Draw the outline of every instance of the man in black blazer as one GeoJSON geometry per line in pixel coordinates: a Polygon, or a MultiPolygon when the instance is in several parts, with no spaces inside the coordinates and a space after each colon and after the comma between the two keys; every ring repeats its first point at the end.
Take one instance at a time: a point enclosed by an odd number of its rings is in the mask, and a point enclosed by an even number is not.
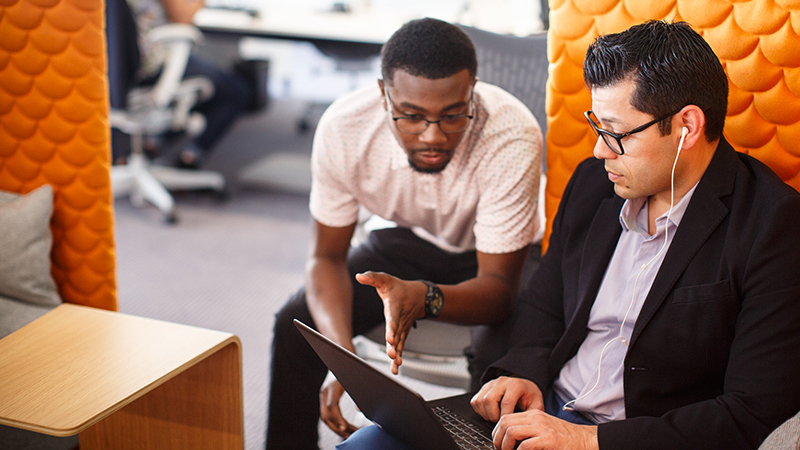
{"type": "Polygon", "coordinates": [[[487,419],[498,422],[493,437],[497,448],[627,449],[754,448],[776,427],[800,409],[800,195],[757,160],[735,151],[721,135],[727,106],[727,79],[712,49],[687,24],[652,21],[597,40],[587,52],[583,76],[594,97],[587,119],[598,137],[593,158],[580,164],[567,186],[554,222],[550,246],[519,304],[511,350],[484,374],[484,387],[473,397],[473,407],[487,419]]]}

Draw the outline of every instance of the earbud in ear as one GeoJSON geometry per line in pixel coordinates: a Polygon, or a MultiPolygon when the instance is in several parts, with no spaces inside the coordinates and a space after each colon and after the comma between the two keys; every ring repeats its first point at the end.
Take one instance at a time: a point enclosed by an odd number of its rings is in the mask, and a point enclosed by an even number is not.
{"type": "Polygon", "coordinates": [[[684,126],[683,128],[682,126],[682,138],[686,138],[685,137],[688,133],[689,132],[688,128],[684,126]]]}

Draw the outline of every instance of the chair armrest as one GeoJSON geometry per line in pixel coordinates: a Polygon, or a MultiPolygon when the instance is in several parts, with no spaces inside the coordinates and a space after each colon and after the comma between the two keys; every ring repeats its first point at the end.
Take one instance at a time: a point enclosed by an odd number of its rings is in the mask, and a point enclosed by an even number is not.
{"type": "Polygon", "coordinates": [[[167,24],[154,28],[148,32],[147,39],[153,42],[188,41],[194,43],[198,43],[202,41],[203,35],[201,31],[193,25],[175,23],[173,24],[167,24]]]}
{"type": "Polygon", "coordinates": [[[174,97],[183,77],[190,54],[194,43],[202,40],[202,33],[194,26],[186,24],[169,24],[155,28],[148,33],[148,38],[155,42],[159,42],[167,48],[167,56],[163,66],[161,74],[153,89],[153,100],[156,106],[163,108],[167,106],[174,97]]]}

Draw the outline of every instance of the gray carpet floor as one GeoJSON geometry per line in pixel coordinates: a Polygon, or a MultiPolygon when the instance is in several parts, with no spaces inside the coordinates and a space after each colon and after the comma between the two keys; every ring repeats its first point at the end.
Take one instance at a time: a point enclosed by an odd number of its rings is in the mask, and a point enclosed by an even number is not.
{"type": "MultiPolygon", "coordinates": [[[[294,123],[304,105],[293,102],[276,101],[266,113],[244,117],[218,147],[208,163],[208,168],[223,172],[231,185],[229,197],[224,202],[204,193],[181,193],[176,195],[179,220],[175,225],[165,224],[160,214],[153,207],[135,208],[127,199],[118,199],[115,204],[117,263],[117,291],[121,312],[234,333],[239,336],[243,344],[245,435],[247,450],[264,449],[269,358],[274,314],[292,293],[301,286],[310,230],[307,193],[294,187],[289,192],[240,178],[241,173],[258,165],[259,161],[283,152],[293,155],[295,161],[310,152],[311,132],[299,133],[294,123]]],[[[461,392],[408,379],[404,381],[428,399],[461,392]]],[[[333,433],[321,426],[320,448],[331,449],[339,440],[333,433]]],[[[350,401],[343,407],[349,418],[357,414],[350,401]]]]}

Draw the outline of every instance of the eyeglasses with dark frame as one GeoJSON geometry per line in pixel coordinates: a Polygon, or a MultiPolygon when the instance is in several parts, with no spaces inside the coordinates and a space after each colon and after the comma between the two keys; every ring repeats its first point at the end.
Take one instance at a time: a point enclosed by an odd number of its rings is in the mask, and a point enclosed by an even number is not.
{"type": "Polygon", "coordinates": [[[602,129],[598,121],[592,119],[593,115],[597,119],[592,110],[586,111],[584,114],[596,136],[601,137],[606,145],[615,153],[619,155],[624,155],[624,149],[621,142],[624,138],[636,133],[642,132],[651,126],[668,118],[680,112],[683,107],[682,107],[672,112],[633,129],[625,133],[619,134],[602,129]],[[614,137],[614,141],[609,139],[614,137]]]}
{"type": "Polygon", "coordinates": [[[395,117],[393,113],[393,104],[389,95],[388,88],[384,86],[384,91],[388,106],[388,111],[398,130],[399,131],[406,134],[417,135],[423,134],[428,128],[430,124],[437,124],[442,132],[446,134],[455,134],[463,132],[468,128],[471,120],[475,117],[474,102],[474,89],[471,91],[469,104],[473,114],[464,114],[446,115],[440,119],[435,121],[431,121],[424,118],[418,117],[405,116],[395,117]]]}

